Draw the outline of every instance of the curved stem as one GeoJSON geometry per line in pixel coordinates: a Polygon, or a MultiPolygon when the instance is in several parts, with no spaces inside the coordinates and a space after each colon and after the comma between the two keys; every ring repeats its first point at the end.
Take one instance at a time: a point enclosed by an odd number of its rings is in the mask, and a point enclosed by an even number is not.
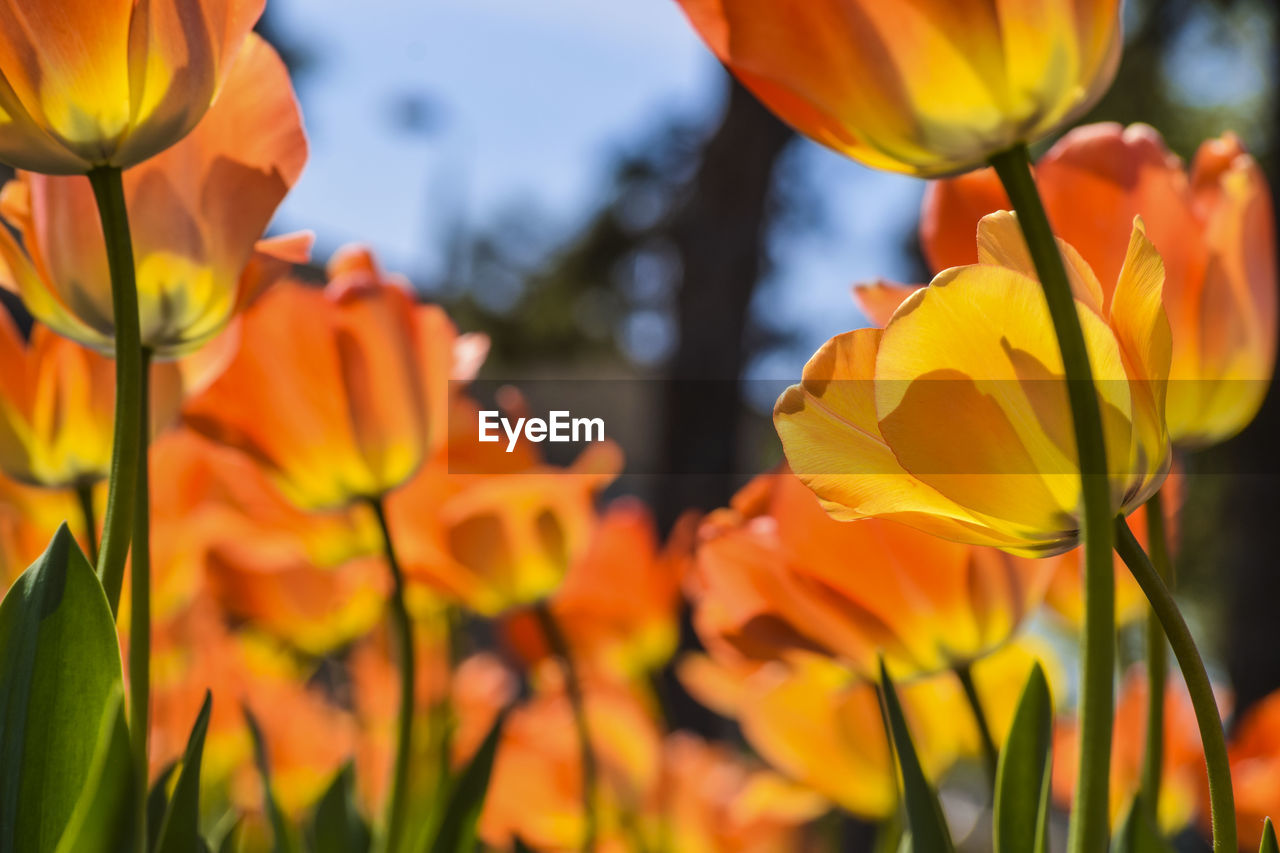
{"type": "Polygon", "coordinates": [[[981,741],[985,768],[987,772],[988,780],[994,789],[998,767],[999,749],[993,737],[987,717],[973,679],[970,663],[956,664],[953,669],[963,689],[967,701],[972,711],[981,741]]]}
{"type": "Polygon", "coordinates": [[[411,621],[406,604],[404,578],[381,500],[373,500],[369,502],[377,519],[383,541],[384,554],[392,580],[392,591],[388,601],[389,618],[393,641],[397,650],[397,661],[400,680],[400,698],[397,722],[397,736],[393,772],[388,802],[384,843],[381,848],[388,853],[398,853],[405,843],[406,823],[408,817],[410,765],[412,754],[412,733],[415,704],[415,654],[411,621]]]}
{"type": "MultiPolygon", "coordinates": [[[[1154,826],[1158,824],[1158,806],[1163,769],[1164,725],[1164,702],[1167,660],[1164,632],[1153,609],[1148,615],[1146,632],[1148,693],[1145,738],[1140,787],[1143,803],[1154,826]]],[[[1161,494],[1158,490],[1146,503],[1146,521],[1151,562],[1157,575],[1172,588],[1172,576],[1161,494]]]]}
{"type": "Polygon", "coordinates": [[[96,564],[98,557],[97,525],[93,499],[94,484],[90,483],[79,483],[73,489],[84,526],[89,559],[92,563],[96,564]]]}
{"type": "Polygon", "coordinates": [[[582,793],[584,816],[584,827],[582,850],[588,853],[595,850],[597,829],[596,795],[598,772],[588,724],[585,701],[581,681],[565,638],[550,609],[544,601],[534,605],[534,611],[551,650],[559,660],[563,669],[566,692],[572,708],[579,744],[582,775],[582,793]]]}
{"type": "Polygon", "coordinates": [[[138,475],[139,436],[142,426],[139,396],[142,368],[141,336],[134,262],[121,170],[114,167],[98,167],[88,173],[96,200],[103,231],[112,286],[112,304],[115,330],[116,392],[113,450],[108,499],[103,528],[103,536],[97,566],[113,615],[118,612],[126,558],[128,554],[138,475]]]}
{"type": "MultiPolygon", "coordinates": [[[[142,781],[144,791],[149,780],[148,750],[150,685],[150,567],[149,512],[149,460],[147,451],[149,438],[149,381],[150,351],[143,349],[142,354],[142,369],[139,387],[140,410],[144,427],[138,434],[138,482],[133,520],[130,592],[129,689],[130,695],[130,729],[133,734],[131,745],[136,778],[142,781]]],[[[146,833],[139,833],[139,849],[146,853],[146,833]]],[[[145,819],[145,802],[139,802],[139,819],[145,819]]]]}
{"type": "Polygon", "coordinates": [[[1231,775],[1223,725],[1210,680],[1191,633],[1172,595],[1130,530],[1125,519],[1120,517],[1115,520],[1117,551],[1144,592],[1165,633],[1185,680],[1197,721],[1204,750],[1209,788],[1214,850],[1218,853],[1233,853],[1238,849],[1231,775]]]}
{"type": "Polygon", "coordinates": [[[1081,325],[1061,255],[1033,179],[1026,147],[1021,145],[992,157],[991,162],[1012,201],[1047,301],[1063,362],[1082,479],[1081,498],[1083,506],[1081,530],[1084,552],[1084,616],[1081,640],[1081,683],[1078,710],[1080,725],[1080,749],[1074,805],[1069,826],[1068,849],[1073,853],[1094,853],[1107,847],[1109,831],[1109,770],[1112,738],[1113,668],[1115,649],[1115,616],[1110,497],[1105,442],[1099,404],[1081,325]]]}

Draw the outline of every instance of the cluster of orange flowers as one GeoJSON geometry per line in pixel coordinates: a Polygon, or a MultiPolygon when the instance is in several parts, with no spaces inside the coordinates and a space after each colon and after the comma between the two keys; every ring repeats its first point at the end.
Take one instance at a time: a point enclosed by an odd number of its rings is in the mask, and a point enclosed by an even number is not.
{"type": "MultiPolygon", "coordinates": [[[[21,10],[0,4],[0,158],[23,169],[0,193],[0,281],[35,319],[29,334],[0,313],[0,583],[9,588],[66,521],[88,555],[96,556],[112,465],[117,269],[86,171],[123,167],[149,396],[150,778],[166,779],[208,691],[215,695],[202,766],[205,817],[243,819],[243,849],[270,848],[274,806],[299,823],[352,767],[361,812],[430,814],[454,777],[500,732],[477,832],[487,845],[551,850],[796,851],[818,844],[817,821],[832,810],[889,823],[901,805],[895,750],[881,723],[880,667],[897,679],[915,747],[931,779],[955,778],[1002,748],[1033,660],[1061,699],[1072,681],[1049,637],[1079,630],[1086,607],[1079,553],[1086,501],[1059,351],[1034,256],[995,171],[973,171],[929,186],[920,235],[936,276],[928,286],[870,283],[854,294],[874,326],[835,337],[816,354],[774,410],[787,464],[748,483],[727,507],[680,521],[663,545],[647,508],[629,499],[598,505],[624,462],[612,443],[593,444],[566,468],[548,464],[525,442],[510,451],[477,440],[478,405],[468,388],[488,349],[358,247],[336,253],[322,288],[296,279],[310,236],[262,234],[307,160],[301,119],[284,63],[252,29],[263,2],[69,2],[21,10]],[[734,722],[756,756],[667,727],[655,676],[671,665],[696,700],[734,722]],[[680,619],[687,605],[702,651],[680,653],[680,619]],[[267,793],[245,711],[260,727],[270,773],[267,793]]],[[[1277,337],[1273,207],[1260,169],[1232,134],[1204,143],[1188,172],[1151,127],[1098,124],[1068,132],[1034,168],[1052,222],[1099,399],[1111,512],[1140,520],[1161,488],[1176,520],[1175,453],[1225,440],[1252,421],[1270,382],[1277,337]]],[[[930,177],[954,173],[1064,125],[1105,90],[1121,51],[1116,0],[1016,3],[682,0],[690,19],[717,54],[773,109],[817,140],[872,165],[930,177]]],[[[1240,835],[1254,847],[1280,796],[1280,694],[1244,714],[1229,745],[1240,835]]],[[[1205,755],[1186,687],[1168,685],[1158,820],[1167,833],[1210,819],[1205,755]]],[[[1124,672],[1110,760],[1109,816],[1118,821],[1141,786],[1147,684],[1137,666],[1124,672]]],[[[1054,722],[1053,798],[1068,808],[1076,792],[1078,722],[1065,711],[1054,722]]],[[[1122,626],[1147,615],[1147,597],[1118,560],[1114,587],[1122,626]]],[[[137,596],[121,601],[121,644],[135,647],[127,627],[137,596]]]]}

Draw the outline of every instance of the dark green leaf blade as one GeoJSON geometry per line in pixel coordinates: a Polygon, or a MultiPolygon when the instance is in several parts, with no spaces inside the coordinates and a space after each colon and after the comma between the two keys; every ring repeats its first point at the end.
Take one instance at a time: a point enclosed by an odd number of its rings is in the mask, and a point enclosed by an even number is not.
{"type": "Polygon", "coordinates": [[[297,846],[287,822],[276,800],[272,785],[264,737],[256,718],[247,706],[243,706],[242,710],[252,740],[255,763],[259,772],[263,793],[263,807],[272,831],[272,853],[295,853],[297,846]]]}
{"type": "Polygon", "coordinates": [[[359,813],[355,799],[355,778],[353,765],[349,761],[341,769],[320,799],[312,816],[308,836],[312,853],[367,853],[371,845],[371,832],[359,813]]]}
{"type": "Polygon", "coordinates": [[[1259,849],[1259,853],[1280,853],[1280,844],[1278,844],[1274,825],[1269,817],[1264,819],[1264,829],[1261,844],[1259,849]]]}
{"type": "Polygon", "coordinates": [[[199,788],[203,746],[208,727],[212,701],[211,695],[206,691],[205,699],[192,729],[182,761],[180,771],[162,821],[155,848],[156,853],[189,853],[200,848],[203,840],[199,833],[199,788]]]}
{"type": "Polygon", "coordinates": [[[1161,836],[1160,832],[1152,823],[1147,810],[1144,806],[1141,797],[1135,797],[1116,830],[1112,845],[1112,853],[1174,853],[1174,847],[1161,836]]]}
{"type": "Polygon", "coordinates": [[[498,716],[485,739],[463,771],[455,777],[441,820],[423,850],[432,853],[465,853],[476,848],[476,825],[481,813],[506,716],[505,712],[498,716]]]}
{"type": "Polygon", "coordinates": [[[939,802],[925,775],[910,735],[909,729],[896,690],[882,659],[880,665],[882,698],[887,730],[902,775],[908,830],[911,834],[913,849],[935,853],[954,853],[954,847],[939,802]]]}
{"type": "Polygon", "coordinates": [[[19,577],[0,605],[0,853],[42,853],[56,849],[89,776],[103,716],[114,692],[122,688],[122,664],[112,616],[99,580],[64,523],[40,558],[19,577]]]}
{"type": "Polygon", "coordinates": [[[1043,848],[1047,843],[1047,813],[1042,817],[1042,804],[1047,794],[1047,769],[1051,764],[1053,708],[1048,683],[1038,661],[1032,669],[1021,694],[1005,745],[1001,750],[998,764],[994,805],[994,850],[998,853],[1022,853],[1043,848]]]}
{"type": "Polygon", "coordinates": [[[133,848],[137,825],[138,788],[133,770],[128,729],[122,691],[117,690],[109,703],[99,730],[98,748],[92,764],[88,780],[57,847],[57,853],[112,853],[133,848]]]}

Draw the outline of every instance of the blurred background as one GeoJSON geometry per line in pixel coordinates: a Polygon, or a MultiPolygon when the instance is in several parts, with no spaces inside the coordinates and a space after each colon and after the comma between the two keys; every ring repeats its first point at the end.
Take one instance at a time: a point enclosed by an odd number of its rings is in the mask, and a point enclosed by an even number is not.
{"type": "MultiPolygon", "coordinates": [[[[868,170],[793,135],[729,79],[669,0],[544,0],[536,5],[512,0],[373,0],[355,14],[343,0],[271,0],[262,27],[292,66],[312,142],[311,164],[279,214],[278,229],[314,228],[319,260],[349,240],[372,244],[388,268],[405,273],[428,298],[445,304],[464,329],[488,332],[495,346],[483,378],[521,381],[535,403],[540,380],[555,384],[560,399],[577,383],[627,451],[629,474],[614,488],[643,496],[668,526],[684,508],[721,506],[748,475],[776,463],[781,455],[767,417],[773,399],[826,337],[866,324],[849,297],[850,283],[877,277],[916,283],[925,276],[915,230],[923,182],[868,170]]],[[[1242,137],[1275,182],[1280,174],[1280,6],[1272,0],[1131,0],[1126,7],[1127,48],[1115,86],[1087,119],[1153,123],[1184,159],[1202,140],[1231,128],[1242,137]]],[[[1280,685],[1280,644],[1274,641],[1280,577],[1271,537],[1280,503],[1273,477],[1280,472],[1280,403],[1273,392],[1257,422],[1229,444],[1185,463],[1193,478],[1179,558],[1180,586],[1242,708],[1280,685]],[[1226,530],[1212,548],[1202,544],[1213,529],[1226,530]]]]}

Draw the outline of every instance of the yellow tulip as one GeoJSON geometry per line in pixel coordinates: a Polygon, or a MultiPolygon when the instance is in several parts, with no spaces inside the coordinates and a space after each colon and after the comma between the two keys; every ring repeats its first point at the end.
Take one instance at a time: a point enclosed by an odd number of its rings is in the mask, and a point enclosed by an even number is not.
{"type": "MultiPolygon", "coordinates": [[[[1045,556],[1069,550],[1080,539],[1081,483],[1062,363],[1043,295],[1015,217],[1002,211],[981,220],[978,236],[979,264],[946,270],[898,306],[884,329],[862,329],[830,339],[806,365],[801,383],[786,390],[775,406],[774,420],[791,467],[836,519],[887,517],[956,541],[994,546],[1026,556],[1045,556]]],[[[1116,285],[1106,292],[1075,249],[1061,242],[1102,408],[1112,511],[1127,513],[1143,503],[1162,483],[1170,463],[1169,438],[1164,423],[1164,401],[1170,362],[1170,330],[1162,304],[1163,265],[1137,220],[1116,285]]]]}

